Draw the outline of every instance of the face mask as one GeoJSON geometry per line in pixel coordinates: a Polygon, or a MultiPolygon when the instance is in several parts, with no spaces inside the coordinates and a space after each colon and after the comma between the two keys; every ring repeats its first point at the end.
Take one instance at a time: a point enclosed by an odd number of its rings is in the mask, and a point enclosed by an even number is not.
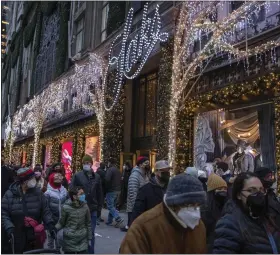
{"type": "Polygon", "coordinates": [[[265,196],[263,193],[259,192],[257,192],[257,193],[249,195],[247,198],[247,202],[246,203],[248,207],[250,212],[250,216],[254,218],[257,218],[261,216],[265,213],[265,206],[266,202],[265,200],[265,196]]]}
{"type": "Polygon", "coordinates": [[[170,177],[170,173],[168,172],[161,172],[160,177],[159,178],[161,183],[166,184],[168,184],[170,177]]]}
{"type": "Polygon", "coordinates": [[[84,193],[83,195],[81,195],[78,197],[80,202],[84,202],[85,204],[86,200],[85,198],[86,198],[85,194],[84,193]]]}
{"type": "Polygon", "coordinates": [[[83,166],[83,170],[88,171],[90,171],[91,170],[91,166],[87,164],[84,164],[83,166]]]}
{"type": "Polygon", "coordinates": [[[27,182],[27,187],[30,188],[34,188],[35,187],[37,183],[35,179],[34,178],[30,180],[27,182]]]}
{"type": "Polygon", "coordinates": [[[189,208],[183,208],[178,212],[178,216],[186,225],[192,229],[194,229],[199,223],[199,221],[201,217],[200,213],[200,209],[198,209],[191,207],[187,207],[189,208]]]}
{"type": "Polygon", "coordinates": [[[224,204],[227,198],[227,192],[225,191],[217,191],[216,193],[215,191],[215,196],[216,200],[222,204],[224,204]]]}

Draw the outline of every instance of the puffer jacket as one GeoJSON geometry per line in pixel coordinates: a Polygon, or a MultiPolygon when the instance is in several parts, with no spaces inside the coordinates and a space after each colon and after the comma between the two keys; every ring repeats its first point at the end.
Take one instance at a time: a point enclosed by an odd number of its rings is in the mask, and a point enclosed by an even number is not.
{"type": "Polygon", "coordinates": [[[166,189],[158,184],[154,177],[152,177],[149,182],[140,188],[134,205],[131,222],[132,222],[139,216],[146,211],[150,210],[151,209],[162,202],[166,189]]]}
{"type": "Polygon", "coordinates": [[[132,170],[130,177],[129,176],[128,187],[127,206],[127,212],[132,212],[136,199],[139,188],[149,182],[149,179],[145,172],[137,166],[132,170]]]}
{"type": "Polygon", "coordinates": [[[86,251],[88,248],[88,242],[92,239],[91,218],[89,209],[86,203],[81,203],[77,201],[71,201],[71,199],[68,199],[62,208],[62,214],[60,220],[56,226],[57,230],[63,229],[63,241],[62,248],[65,253],[86,251]]]}
{"type": "MultiPolygon", "coordinates": [[[[1,211],[2,226],[3,226],[6,232],[10,232],[13,229],[15,239],[15,243],[16,253],[23,253],[28,245],[27,238],[27,230],[24,225],[24,217],[26,216],[23,210],[23,197],[21,189],[19,182],[16,182],[11,185],[9,189],[5,194],[2,200],[1,211]]],[[[43,222],[46,229],[52,230],[54,224],[51,213],[48,206],[44,195],[39,188],[32,188],[27,190],[24,196],[26,204],[27,212],[28,216],[34,219],[39,223],[43,222]]]]}
{"type": "Polygon", "coordinates": [[[54,222],[57,223],[59,219],[61,216],[61,209],[66,200],[69,198],[68,195],[67,191],[64,186],[60,186],[62,187],[59,189],[55,189],[49,184],[48,183],[47,190],[44,194],[46,198],[53,217],[54,222]]]}
{"type": "MultiPolygon", "coordinates": [[[[233,213],[227,214],[217,222],[215,233],[215,238],[213,250],[213,254],[272,254],[273,252],[268,236],[263,224],[257,220],[253,219],[240,210],[238,206],[235,206],[233,213]]],[[[275,231],[270,230],[279,251],[280,251],[280,234],[275,231]]]]}

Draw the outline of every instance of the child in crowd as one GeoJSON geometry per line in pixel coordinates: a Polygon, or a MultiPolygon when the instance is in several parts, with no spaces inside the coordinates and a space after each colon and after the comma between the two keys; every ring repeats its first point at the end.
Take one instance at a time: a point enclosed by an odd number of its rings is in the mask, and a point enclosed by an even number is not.
{"type": "MultiPolygon", "coordinates": [[[[63,177],[61,173],[52,173],[49,177],[49,182],[47,187],[47,191],[45,193],[46,199],[51,212],[52,212],[53,219],[55,224],[58,223],[59,220],[61,216],[61,209],[63,205],[68,198],[68,194],[67,191],[64,186],[62,186],[63,177]]],[[[55,241],[49,234],[48,239],[48,246],[49,250],[54,248],[54,241],[55,241]]]]}
{"type": "Polygon", "coordinates": [[[58,224],[57,223],[56,227],[58,231],[62,230],[63,232],[62,248],[65,254],[69,254],[73,253],[80,254],[84,254],[88,253],[88,249],[91,242],[92,237],[91,222],[91,217],[89,209],[86,202],[84,192],[82,188],[74,186],[70,188],[69,193],[70,199],[66,201],[66,202],[62,208],[62,214],[58,224]]]}

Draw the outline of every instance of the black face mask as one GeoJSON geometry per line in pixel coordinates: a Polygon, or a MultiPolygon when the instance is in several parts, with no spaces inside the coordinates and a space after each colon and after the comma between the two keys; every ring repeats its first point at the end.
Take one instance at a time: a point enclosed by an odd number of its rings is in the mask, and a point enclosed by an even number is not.
{"type": "Polygon", "coordinates": [[[170,177],[170,173],[168,172],[161,172],[161,174],[159,178],[161,183],[167,185],[169,181],[170,177]]]}
{"type": "Polygon", "coordinates": [[[224,204],[227,198],[227,192],[225,191],[219,191],[215,193],[215,198],[219,203],[224,204]]]}
{"type": "Polygon", "coordinates": [[[251,217],[256,218],[257,218],[264,215],[265,211],[265,207],[266,203],[265,196],[263,193],[259,192],[257,192],[257,193],[249,195],[247,198],[247,202],[246,203],[249,209],[250,215],[251,217]]]}

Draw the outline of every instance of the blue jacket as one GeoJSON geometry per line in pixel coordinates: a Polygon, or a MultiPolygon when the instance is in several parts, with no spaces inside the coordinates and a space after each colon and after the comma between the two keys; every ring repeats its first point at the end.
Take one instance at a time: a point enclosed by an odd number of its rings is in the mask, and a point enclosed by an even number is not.
{"type": "MultiPolygon", "coordinates": [[[[218,221],[216,226],[215,233],[215,238],[213,250],[213,254],[272,254],[273,252],[272,247],[269,241],[268,235],[262,223],[257,220],[252,219],[251,217],[247,215],[238,208],[236,205],[233,213],[227,214],[218,221]]],[[[275,231],[272,234],[278,249],[278,253],[280,250],[280,237],[279,232],[275,231]]]]}

